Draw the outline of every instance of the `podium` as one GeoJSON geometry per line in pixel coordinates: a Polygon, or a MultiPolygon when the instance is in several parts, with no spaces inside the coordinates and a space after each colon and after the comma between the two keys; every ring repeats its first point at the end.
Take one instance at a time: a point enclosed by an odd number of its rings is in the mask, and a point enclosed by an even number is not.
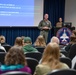
{"type": "Polygon", "coordinates": [[[70,42],[70,37],[72,33],[72,30],[75,30],[75,27],[68,27],[70,28],[66,27],[54,27],[54,36],[57,36],[59,38],[60,42],[60,44],[66,45],[67,44],[70,42]]]}

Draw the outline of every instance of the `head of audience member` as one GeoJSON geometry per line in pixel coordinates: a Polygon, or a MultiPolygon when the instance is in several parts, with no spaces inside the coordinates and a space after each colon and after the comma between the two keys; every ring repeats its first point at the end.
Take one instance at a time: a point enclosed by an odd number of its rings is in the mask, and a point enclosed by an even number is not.
{"type": "Polygon", "coordinates": [[[59,21],[60,22],[62,22],[62,18],[60,16],[59,21]]]}
{"type": "Polygon", "coordinates": [[[44,16],[44,20],[48,20],[48,16],[49,18],[48,14],[45,14],[44,16]]]}
{"type": "Polygon", "coordinates": [[[34,44],[34,46],[43,47],[47,46],[46,45],[44,38],[42,35],[39,35],[36,40],[34,44]]]}
{"type": "Polygon", "coordinates": [[[73,30],[72,33],[73,36],[76,36],[76,30],[73,30]]]}
{"type": "Polygon", "coordinates": [[[5,36],[1,35],[0,37],[0,41],[1,43],[5,43],[6,39],[5,40],[5,36]]]}
{"type": "Polygon", "coordinates": [[[21,47],[15,46],[13,46],[13,48],[12,46],[6,55],[5,58],[4,62],[5,60],[5,65],[15,65],[20,64],[26,66],[28,64],[26,62],[24,53],[21,47]]]}
{"type": "Polygon", "coordinates": [[[24,40],[24,46],[29,45],[33,44],[32,43],[32,39],[29,37],[25,37],[24,40]]]}
{"type": "Polygon", "coordinates": [[[23,43],[24,46],[24,40],[25,36],[21,36],[23,43]]]}
{"type": "Polygon", "coordinates": [[[76,43],[76,36],[72,35],[70,37],[70,44],[72,44],[76,43]]]}
{"type": "Polygon", "coordinates": [[[16,37],[15,42],[15,46],[23,46],[23,42],[21,37],[16,37]]]}
{"type": "Polygon", "coordinates": [[[46,47],[43,54],[42,58],[42,62],[40,63],[44,63],[49,64],[49,66],[52,68],[50,69],[55,69],[61,67],[60,64],[59,58],[60,56],[59,45],[56,43],[49,43],[46,47]]]}
{"type": "Polygon", "coordinates": [[[55,36],[53,36],[50,41],[51,43],[55,43],[54,42],[58,44],[60,43],[59,39],[55,36]]]}

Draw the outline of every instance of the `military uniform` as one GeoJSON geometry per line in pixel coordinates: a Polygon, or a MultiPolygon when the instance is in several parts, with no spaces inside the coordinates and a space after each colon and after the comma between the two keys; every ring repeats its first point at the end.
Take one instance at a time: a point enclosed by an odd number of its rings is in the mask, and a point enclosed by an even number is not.
{"type": "Polygon", "coordinates": [[[56,27],[62,27],[62,22],[57,22],[56,25],[56,27]]]}
{"type": "Polygon", "coordinates": [[[52,27],[51,22],[49,20],[45,21],[46,20],[41,20],[38,26],[38,27],[40,30],[40,36],[41,34],[44,38],[46,43],[47,43],[48,33],[49,31],[52,27]],[[48,27],[50,29],[43,29],[43,27],[48,27]]]}

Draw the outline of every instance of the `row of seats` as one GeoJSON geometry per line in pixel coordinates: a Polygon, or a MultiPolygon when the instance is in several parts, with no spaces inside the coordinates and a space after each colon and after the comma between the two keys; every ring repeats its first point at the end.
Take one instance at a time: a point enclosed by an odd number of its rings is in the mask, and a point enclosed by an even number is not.
{"type": "MultiPolygon", "coordinates": [[[[44,49],[44,47],[35,47],[39,52],[43,53],[44,49]]],[[[10,45],[9,45],[7,45],[2,47],[6,48],[5,49],[7,53],[8,51],[11,47],[10,45]]],[[[0,52],[5,52],[5,51],[0,49],[0,52]]]]}
{"type": "MultiPolygon", "coordinates": [[[[66,70],[57,70],[47,74],[48,75],[76,75],[76,70],[68,69],[66,70]]],[[[14,71],[12,72],[7,72],[3,74],[0,75],[32,75],[25,72],[18,71],[14,71]]]]}
{"type": "MultiPolygon", "coordinates": [[[[40,53],[44,53],[43,52],[45,48],[43,47],[35,47],[40,53]]],[[[66,56],[67,58],[68,56],[68,52],[63,50],[60,50],[60,52],[66,56]]],[[[8,45],[9,46],[4,46],[4,47],[6,50],[7,53],[8,51],[8,50],[12,47],[8,45]]],[[[0,48],[0,52],[4,52],[6,51],[2,50],[0,48]]]]}
{"type": "MultiPolygon", "coordinates": [[[[38,63],[39,62],[42,56],[43,55],[39,52],[35,53],[26,53],[25,56],[27,57],[35,59],[38,63]]],[[[66,63],[71,69],[72,64],[71,59],[67,57],[60,57],[60,61],[66,63]]],[[[4,63],[4,58],[6,54],[5,52],[1,52],[0,55],[0,61],[3,65],[4,63]]],[[[31,59],[31,60],[32,60],[33,59],[31,59]]],[[[29,63],[29,62],[28,61],[28,63],[29,63]]]]}

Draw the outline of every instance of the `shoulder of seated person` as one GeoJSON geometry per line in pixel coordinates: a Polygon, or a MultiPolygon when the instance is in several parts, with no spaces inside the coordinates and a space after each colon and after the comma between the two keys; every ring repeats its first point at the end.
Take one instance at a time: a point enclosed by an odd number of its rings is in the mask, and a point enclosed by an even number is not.
{"type": "Polygon", "coordinates": [[[38,65],[36,66],[38,67],[43,68],[46,67],[50,67],[46,64],[40,64],[38,65]]]}
{"type": "Polygon", "coordinates": [[[69,69],[69,66],[66,64],[61,62],[62,68],[65,69],[69,69]]]}

